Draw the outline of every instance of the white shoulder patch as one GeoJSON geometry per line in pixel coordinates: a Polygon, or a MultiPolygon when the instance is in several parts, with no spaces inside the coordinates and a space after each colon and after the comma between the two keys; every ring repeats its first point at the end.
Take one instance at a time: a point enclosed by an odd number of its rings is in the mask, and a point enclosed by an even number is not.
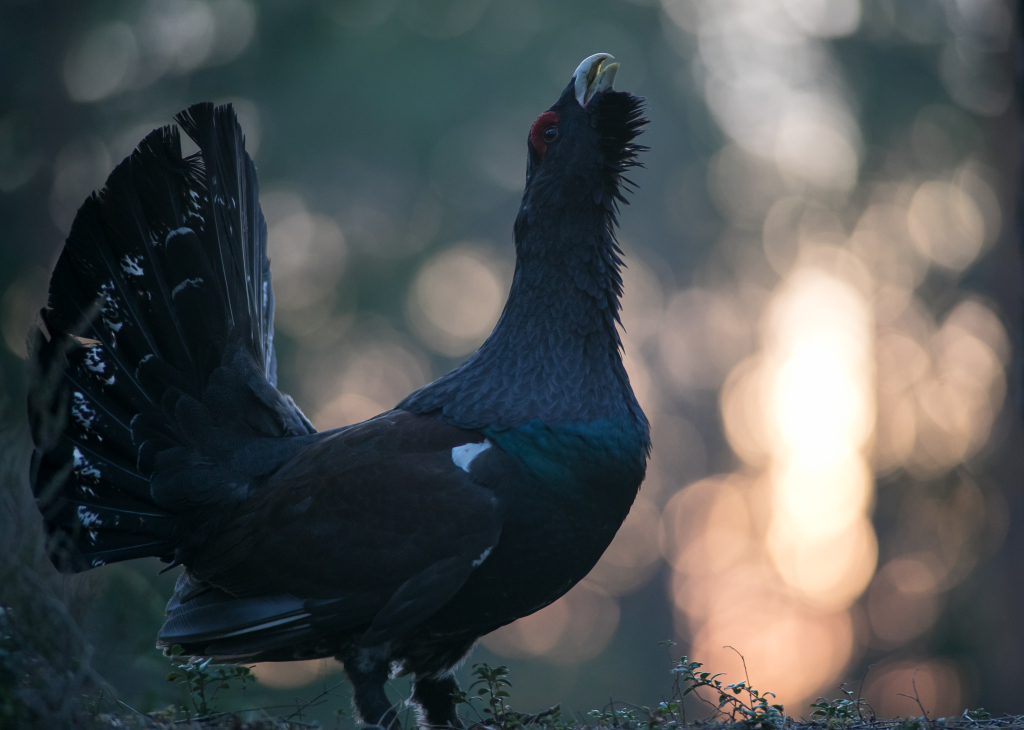
{"type": "Polygon", "coordinates": [[[468,473],[470,470],[470,466],[474,459],[492,446],[491,442],[485,439],[483,442],[475,443],[469,443],[452,448],[452,459],[455,465],[459,467],[468,473]]]}

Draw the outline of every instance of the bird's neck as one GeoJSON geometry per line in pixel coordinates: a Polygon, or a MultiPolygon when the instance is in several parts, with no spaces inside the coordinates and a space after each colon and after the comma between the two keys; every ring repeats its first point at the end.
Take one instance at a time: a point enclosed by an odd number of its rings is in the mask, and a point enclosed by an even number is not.
{"type": "Polygon", "coordinates": [[[589,230],[573,224],[569,216],[545,216],[543,224],[531,219],[529,207],[524,206],[516,223],[517,264],[508,302],[493,332],[477,352],[455,370],[407,398],[399,407],[418,412],[436,412],[445,420],[467,428],[507,428],[523,426],[537,420],[549,426],[602,422],[621,423],[624,428],[646,426],[621,361],[617,311],[621,285],[618,257],[602,215],[592,216],[589,230]]]}
{"type": "Polygon", "coordinates": [[[616,367],[622,363],[619,356],[621,345],[617,328],[621,279],[619,273],[620,262],[606,233],[599,232],[570,246],[561,241],[525,242],[519,244],[515,274],[506,307],[492,334],[480,349],[481,357],[494,358],[496,366],[518,348],[526,348],[539,365],[546,360],[563,363],[565,358],[588,362],[592,368],[616,367]]]}

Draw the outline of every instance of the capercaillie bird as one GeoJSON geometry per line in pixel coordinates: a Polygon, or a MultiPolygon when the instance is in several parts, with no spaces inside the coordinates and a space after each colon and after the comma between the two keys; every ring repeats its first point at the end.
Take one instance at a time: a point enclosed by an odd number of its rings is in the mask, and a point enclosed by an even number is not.
{"type": "Polygon", "coordinates": [[[175,118],[200,151],[183,158],[177,126],[154,130],[80,208],[52,276],[41,328],[33,330],[29,411],[34,441],[32,482],[58,568],[70,572],[149,555],[182,567],[157,644],[221,662],[256,662],[338,657],[344,664],[362,721],[389,726],[397,717],[383,690],[390,673],[413,675],[414,699],[426,724],[461,726],[453,703],[454,669],[482,635],[554,602],[587,574],[610,543],[639,491],[650,447],[648,423],[631,389],[620,355],[619,316],[622,263],[614,234],[629,167],[638,165],[635,139],[645,124],[642,98],[612,89],[617,66],[606,53],[584,59],[557,102],[529,129],[526,187],[514,227],[516,267],[506,306],[491,335],[463,364],[369,421],[318,433],[291,398],[277,390],[273,332],[274,301],[256,173],[231,106],[194,105],[175,118]]]}

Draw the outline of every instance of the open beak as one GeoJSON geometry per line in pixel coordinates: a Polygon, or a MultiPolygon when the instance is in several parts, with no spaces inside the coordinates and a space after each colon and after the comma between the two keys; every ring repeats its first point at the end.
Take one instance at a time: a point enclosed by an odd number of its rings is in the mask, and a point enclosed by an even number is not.
{"type": "Polygon", "coordinates": [[[605,63],[605,61],[615,58],[611,55],[606,53],[597,53],[586,58],[579,66],[574,75],[576,99],[581,106],[585,108],[595,94],[612,88],[615,76],[619,67],[619,63],[605,63]]]}

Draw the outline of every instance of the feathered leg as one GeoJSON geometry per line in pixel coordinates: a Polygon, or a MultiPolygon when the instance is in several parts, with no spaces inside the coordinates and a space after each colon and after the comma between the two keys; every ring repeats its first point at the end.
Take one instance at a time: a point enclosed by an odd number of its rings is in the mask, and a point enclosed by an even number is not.
{"type": "Polygon", "coordinates": [[[360,650],[341,657],[346,673],[353,688],[355,709],[360,720],[368,725],[378,725],[388,730],[398,730],[397,714],[387,698],[384,687],[389,675],[389,665],[382,653],[360,650]]]}
{"type": "Polygon", "coordinates": [[[459,685],[453,676],[447,676],[439,679],[424,677],[417,677],[415,681],[413,700],[421,708],[426,724],[430,727],[460,728],[464,727],[456,711],[453,695],[459,690],[459,685]]]}

